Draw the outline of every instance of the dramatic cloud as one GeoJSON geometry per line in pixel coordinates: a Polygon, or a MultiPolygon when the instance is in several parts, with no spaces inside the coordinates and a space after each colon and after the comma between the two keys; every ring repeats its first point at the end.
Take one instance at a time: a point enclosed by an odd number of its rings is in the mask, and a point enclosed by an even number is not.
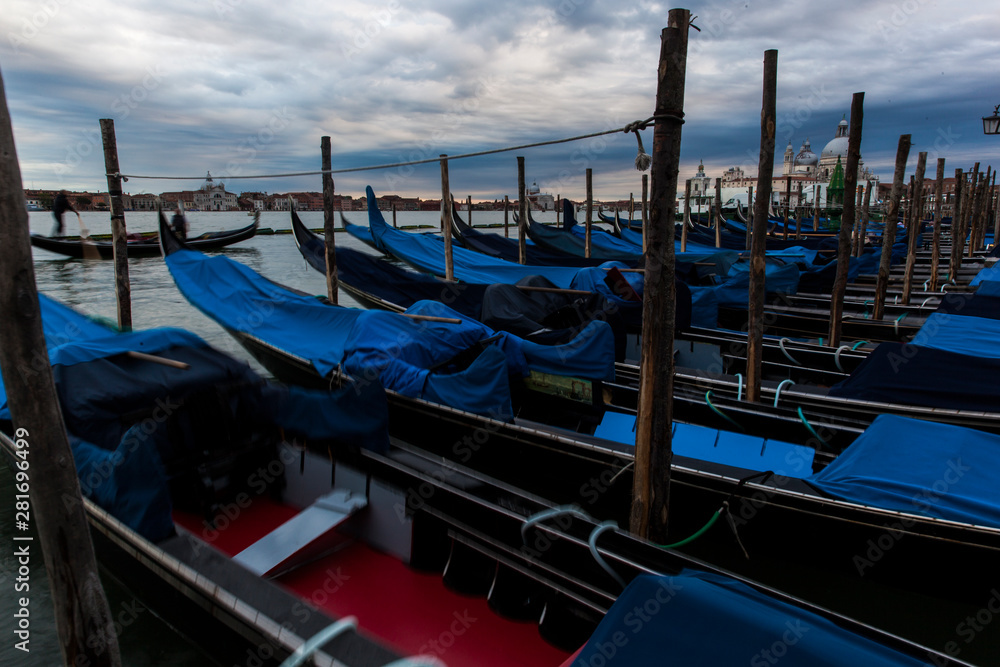
{"type": "MultiPolygon", "coordinates": [[[[308,171],[319,167],[319,137],[331,135],[337,168],[432,158],[613,129],[652,113],[660,33],[670,7],[662,2],[595,0],[487,3],[464,0],[307,1],[221,0],[127,3],[8,0],[0,20],[0,58],[26,186],[106,189],[97,119],[115,119],[122,170],[132,174],[233,176],[308,171]]],[[[690,176],[702,159],[711,175],[738,164],[752,173],[757,167],[762,52],[779,49],[777,164],[789,140],[796,149],[807,136],[817,151],[829,140],[856,91],[866,91],[863,156],[867,166],[888,177],[899,133],[912,133],[914,148],[948,159],[950,168],[997,160],[998,140],[982,135],[980,119],[1000,101],[994,82],[999,63],[1000,16],[989,1],[975,0],[955,6],[930,1],[812,3],[717,0],[689,5],[700,29],[690,35],[681,176],[690,176]]],[[[557,146],[524,150],[530,180],[552,193],[581,197],[586,167],[594,168],[596,194],[604,199],[639,191],[640,174],[633,169],[635,137],[620,134],[557,146]]],[[[457,194],[491,199],[516,192],[515,153],[453,162],[452,183],[457,194]]],[[[437,166],[338,175],[337,190],[357,195],[370,182],[380,191],[433,197],[439,188],[437,166]]],[[[231,191],[320,189],[318,176],[284,179],[228,180],[231,191]]],[[[193,187],[196,182],[129,180],[131,193],[193,187]]],[[[651,149],[651,129],[643,141],[651,149]]]]}

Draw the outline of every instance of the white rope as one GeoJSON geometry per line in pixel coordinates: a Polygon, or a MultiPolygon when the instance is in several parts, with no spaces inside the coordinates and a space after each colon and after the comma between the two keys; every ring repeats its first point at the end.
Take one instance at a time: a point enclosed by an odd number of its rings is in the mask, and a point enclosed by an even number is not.
{"type": "MultiPolygon", "coordinates": [[[[657,120],[672,120],[680,123],[684,122],[682,116],[671,114],[665,114],[638,121],[634,121],[623,127],[566,138],[532,143],[502,148],[486,150],[445,157],[449,160],[453,160],[483,156],[537,147],[553,145],[624,132],[635,132],[638,138],[638,131],[656,123],[657,120]]],[[[438,162],[443,158],[436,157],[412,161],[329,170],[322,170],[286,173],[246,175],[231,175],[223,178],[227,180],[294,177],[329,174],[341,174],[425,164],[438,162]]],[[[123,174],[119,172],[105,175],[114,178],[131,179],[180,180],[204,180],[205,176],[159,176],[132,174],[123,174]]],[[[635,160],[638,169],[642,156],[646,153],[639,138],[639,155],[635,160]]]]}

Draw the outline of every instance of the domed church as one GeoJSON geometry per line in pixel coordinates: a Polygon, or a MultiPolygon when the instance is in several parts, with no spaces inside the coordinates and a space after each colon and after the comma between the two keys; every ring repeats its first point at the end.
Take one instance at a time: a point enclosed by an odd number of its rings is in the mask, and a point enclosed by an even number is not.
{"type": "MultiPolygon", "coordinates": [[[[825,183],[829,181],[839,160],[842,164],[846,164],[849,138],[849,126],[846,116],[838,123],[835,137],[828,142],[818,157],[812,152],[808,137],[803,144],[798,154],[793,154],[791,141],[785,149],[782,176],[803,176],[813,179],[818,182],[825,183]]],[[[858,183],[875,178],[873,174],[859,160],[858,183]]]]}

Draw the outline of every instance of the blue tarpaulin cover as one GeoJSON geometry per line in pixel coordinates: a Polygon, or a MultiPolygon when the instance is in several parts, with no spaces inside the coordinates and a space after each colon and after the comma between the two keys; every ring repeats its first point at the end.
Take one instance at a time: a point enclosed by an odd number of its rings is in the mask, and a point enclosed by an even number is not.
{"type": "Polygon", "coordinates": [[[723,666],[748,665],[754,667],[779,664],[783,667],[857,667],[919,666],[925,663],[845,629],[815,613],[772,598],[738,581],[709,573],[684,571],[674,576],[644,574],[633,580],[605,616],[579,655],[571,661],[571,667],[630,667],[660,665],[695,666],[723,666]]]}
{"type": "Polygon", "coordinates": [[[506,333],[499,333],[434,301],[416,302],[407,312],[460,319],[462,324],[439,323],[412,319],[393,313],[331,307],[311,297],[297,295],[261,277],[248,268],[223,256],[209,257],[194,251],[182,251],[169,255],[166,262],[183,294],[197,307],[225,327],[247,333],[310,362],[323,377],[342,364],[346,371],[361,378],[381,377],[384,387],[408,395],[499,418],[511,417],[508,374],[525,376],[531,369],[596,380],[613,378],[614,334],[606,322],[592,322],[570,342],[560,346],[539,346],[506,333]],[[461,372],[428,372],[478,342],[496,335],[503,354],[486,353],[461,372]]]}
{"type": "Polygon", "coordinates": [[[847,379],[830,388],[829,395],[868,401],[914,405],[962,410],[995,412],[1000,404],[1000,385],[995,381],[1000,375],[1000,359],[993,357],[979,357],[928,347],[890,342],[883,342],[878,345],[847,379]]]}
{"type": "Polygon", "coordinates": [[[1000,358],[1000,320],[980,317],[939,313],[934,313],[929,316],[911,341],[914,345],[981,357],[1000,358]]]}
{"type": "Polygon", "coordinates": [[[965,292],[949,292],[944,295],[936,312],[945,314],[954,314],[993,319],[1000,319],[1000,281],[982,281],[976,291],[971,293],[965,292]]]}
{"type": "Polygon", "coordinates": [[[976,286],[983,282],[993,282],[1000,281],[1000,262],[999,262],[992,265],[991,267],[982,269],[971,281],[970,285],[976,286]]]}
{"type": "MultiPolygon", "coordinates": [[[[762,472],[770,470],[784,477],[804,478],[811,475],[815,449],[772,439],[726,431],[698,425],[674,422],[672,434],[672,451],[678,455],[762,472]]],[[[634,415],[606,412],[595,433],[596,436],[634,446],[636,419],[634,415]]]]}
{"type": "Polygon", "coordinates": [[[866,505],[984,526],[1000,527],[1000,493],[996,481],[996,472],[1000,467],[1000,436],[952,425],[941,424],[892,415],[880,415],[853,443],[828,466],[808,481],[823,492],[837,498],[866,505]]]}

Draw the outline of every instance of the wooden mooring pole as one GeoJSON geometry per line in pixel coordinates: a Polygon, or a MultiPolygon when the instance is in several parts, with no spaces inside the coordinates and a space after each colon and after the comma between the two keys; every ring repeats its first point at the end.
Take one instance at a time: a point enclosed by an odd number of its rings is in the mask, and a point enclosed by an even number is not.
{"type": "Polygon", "coordinates": [[[676,300],[675,283],[674,223],[684,101],[685,76],[690,12],[685,9],[670,9],[667,27],[661,33],[651,171],[652,183],[644,279],[642,342],[636,435],[634,481],[630,521],[630,529],[634,534],[662,543],[666,541],[672,455],[673,355],[676,300]]]}
{"type": "Polygon", "coordinates": [[[646,229],[648,218],[648,198],[649,174],[642,174],[641,199],[641,218],[643,229],[643,252],[645,252],[647,247],[646,229]]]}
{"type": "Polygon", "coordinates": [[[783,240],[787,241],[788,237],[789,214],[791,199],[791,185],[792,179],[790,176],[786,178],[786,202],[783,221],[784,221],[783,240]]]}
{"type": "Polygon", "coordinates": [[[559,228],[560,226],[560,219],[562,208],[563,208],[561,194],[557,194],[556,201],[555,211],[556,215],[556,227],[559,228]]]}
{"type": "Polygon", "coordinates": [[[905,305],[909,305],[912,288],[913,276],[916,262],[917,238],[922,222],[922,214],[923,186],[926,164],[927,152],[919,152],[916,170],[914,177],[910,207],[910,224],[908,230],[908,248],[904,274],[903,292],[901,302],[905,305]]]}
{"type": "Polygon", "coordinates": [[[524,157],[517,156],[518,180],[519,212],[519,222],[518,226],[519,230],[519,263],[523,265],[526,264],[526,229],[528,224],[527,215],[527,203],[525,183],[525,172],[524,157]]]}
{"type": "Polygon", "coordinates": [[[751,248],[751,240],[754,216],[753,205],[754,198],[753,196],[754,190],[753,186],[748,186],[748,196],[747,217],[745,235],[745,249],[748,253],[751,248]]]}
{"type": "Polygon", "coordinates": [[[585,258],[590,258],[592,253],[592,226],[593,204],[592,175],[592,168],[587,168],[585,173],[586,187],[586,209],[585,232],[585,258]]]}
{"type": "Polygon", "coordinates": [[[445,261],[445,280],[454,281],[454,271],[452,245],[452,204],[450,192],[448,164],[447,155],[441,153],[440,158],[441,171],[442,201],[441,222],[444,241],[445,261]]]}
{"type": "Polygon", "coordinates": [[[762,359],[764,328],[763,317],[765,294],[765,261],[767,225],[773,170],[776,124],[776,86],[778,50],[764,51],[763,72],[763,85],[757,195],[753,217],[753,229],[751,234],[748,309],[747,368],[747,400],[753,402],[759,401],[762,381],[762,359]]]}
{"type": "Polygon", "coordinates": [[[714,213],[715,235],[715,248],[721,248],[721,237],[722,215],[721,208],[722,204],[721,195],[721,178],[716,178],[715,185],[715,200],[714,213]]]}
{"type": "Polygon", "coordinates": [[[691,204],[690,202],[692,183],[691,179],[687,179],[685,185],[684,213],[682,223],[681,244],[680,248],[682,253],[687,252],[688,227],[691,223],[691,204]]]}
{"type": "Polygon", "coordinates": [[[885,216],[882,240],[882,249],[873,306],[872,319],[879,320],[883,318],[885,301],[890,275],[890,264],[892,248],[895,238],[899,212],[900,200],[904,187],[905,168],[909,153],[911,142],[911,135],[905,134],[899,137],[895,166],[894,178],[890,196],[889,206],[885,216]]]}
{"type": "MultiPolygon", "coordinates": [[[[968,257],[971,258],[973,254],[973,244],[972,233],[974,206],[976,202],[980,177],[979,167],[981,163],[977,162],[974,165],[970,183],[963,209],[962,224],[962,242],[963,252],[959,255],[965,254],[966,240],[968,238],[968,257]]],[[[955,270],[957,277],[958,266],[955,270]]]]}
{"type": "Polygon", "coordinates": [[[129,269],[127,251],[127,234],[122,197],[122,180],[120,174],[115,131],[113,119],[100,119],[100,123],[110,201],[116,302],[119,328],[124,331],[132,330],[129,269]]]}
{"type": "Polygon", "coordinates": [[[863,252],[864,247],[867,236],[870,217],[870,204],[874,185],[873,181],[866,181],[864,200],[862,208],[860,225],[861,233],[861,238],[859,242],[858,256],[860,257],[863,252]]]}
{"type": "Polygon", "coordinates": [[[391,208],[392,214],[392,223],[394,228],[398,228],[397,219],[397,207],[394,201],[391,208]]]}
{"type": "Polygon", "coordinates": [[[930,291],[937,291],[939,266],[941,233],[941,226],[944,172],[945,166],[945,158],[938,158],[935,186],[935,203],[932,241],[930,291]]]}
{"type": "Polygon", "coordinates": [[[806,210],[803,204],[803,182],[798,182],[797,204],[796,227],[795,240],[801,240],[802,236],[802,221],[806,210]]]}
{"type": "Polygon", "coordinates": [[[852,248],[856,205],[857,176],[860,159],[860,148],[862,137],[864,92],[858,92],[853,94],[845,171],[845,195],[839,233],[836,273],[831,298],[829,345],[834,348],[840,346],[844,297],[846,290],[850,257],[852,248]]]}
{"type": "Polygon", "coordinates": [[[470,227],[473,226],[472,217],[472,207],[473,207],[471,195],[467,195],[467,223],[470,227]]]}
{"type": "MultiPolygon", "coordinates": [[[[30,508],[8,546],[24,567],[42,557],[48,577],[57,637],[65,665],[90,665],[96,667],[120,667],[121,661],[114,624],[100,579],[77,474],[59,405],[46,349],[31,250],[28,216],[4,85],[0,77],[0,248],[0,368],[13,424],[17,454],[13,478],[16,492],[30,497],[30,508]],[[27,531],[32,520],[38,533],[37,543],[27,531]]],[[[32,620],[41,614],[40,582],[31,582],[31,589],[16,594],[12,575],[5,596],[13,595],[32,620]]],[[[28,651],[31,639],[41,642],[43,627],[33,622],[25,638],[10,630],[16,625],[9,622],[6,641],[13,645],[23,638],[28,651]]],[[[120,183],[116,159],[109,163],[106,152],[107,180],[120,183]]],[[[106,121],[113,139],[113,123],[106,121]]],[[[7,646],[8,656],[18,648],[7,646]]],[[[106,126],[101,120],[102,136],[106,126]]]]}
{"type": "Polygon", "coordinates": [[[504,234],[505,238],[509,238],[509,198],[506,194],[504,197],[504,234]]]}
{"type": "Polygon", "coordinates": [[[959,168],[955,170],[955,187],[952,220],[950,228],[951,244],[949,259],[949,264],[946,282],[954,281],[961,261],[962,241],[960,241],[962,208],[964,204],[964,195],[965,178],[963,170],[959,168]]]}
{"type": "MultiPolygon", "coordinates": [[[[336,258],[334,203],[334,182],[332,176],[332,159],[331,138],[324,135],[321,139],[322,189],[323,199],[326,269],[327,297],[332,304],[338,304],[338,280],[336,258]]],[[[395,228],[395,209],[393,205],[393,220],[395,228]]]]}

